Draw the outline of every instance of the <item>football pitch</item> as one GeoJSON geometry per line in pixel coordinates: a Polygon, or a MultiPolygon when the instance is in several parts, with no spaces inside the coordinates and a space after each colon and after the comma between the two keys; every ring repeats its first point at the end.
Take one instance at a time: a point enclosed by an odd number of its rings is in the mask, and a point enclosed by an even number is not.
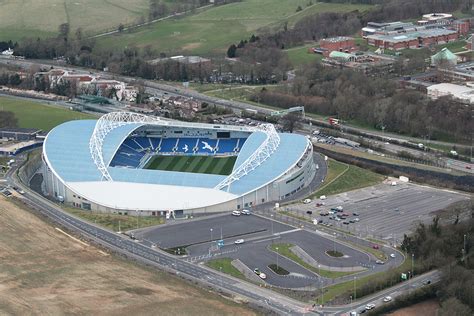
{"type": "Polygon", "coordinates": [[[226,157],[200,156],[156,156],[151,158],[145,167],[145,169],[185,172],[209,174],[224,175],[228,175],[231,173],[237,157],[236,156],[226,157]]]}

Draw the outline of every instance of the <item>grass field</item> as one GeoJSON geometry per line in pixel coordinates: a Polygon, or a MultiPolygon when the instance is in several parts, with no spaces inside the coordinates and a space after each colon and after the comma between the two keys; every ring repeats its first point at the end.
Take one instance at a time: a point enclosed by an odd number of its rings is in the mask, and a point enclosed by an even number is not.
{"type": "Polygon", "coordinates": [[[355,273],[356,272],[349,272],[331,271],[323,269],[319,269],[316,267],[310,265],[297,256],[294,252],[292,252],[290,248],[294,246],[293,244],[285,243],[278,243],[270,245],[270,249],[272,250],[279,253],[279,254],[288,258],[296,262],[306,268],[316,273],[321,275],[322,277],[331,278],[336,278],[355,273]]]}
{"type": "Polygon", "coordinates": [[[326,184],[313,195],[318,197],[322,195],[332,195],[369,186],[374,185],[384,180],[384,177],[371,171],[360,168],[356,166],[344,164],[335,160],[329,160],[328,170],[328,174],[325,180],[326,184]]]}
{"type": "Polygon", "coordinates": [[[99,47],[119,49],[132,46],[143,47],[150,45],[157,50],[169,54],[175,54],[179,53],[203,55],[222,55],[231,44],[247,38],[252,34],[264,28],[280,28],[287,20],[290,26],[304,16],[312,13],[323,12],[346,12],[356,10],[368,10],[370,6],[360,5],[323,3],[315,2],[308,7],[308,0],[245,0],[243,1],[214,7],[197,14],[174,20],[167,20],[129,32],[109,36],[98,39],[99,47]],[[295,12],[299,5],[304,9],[299,12],[295,12]]]}
{"type": "Polygon", "coordinates": [[[211,316],[226,315],[257,315],[253,311],[226,298],[171,275],[158,269],[143,267],[134,262],[107,253],[103,250],[71,238],[45,222],[11,200],[0,197],[0,315],[146,315],[207,315],[211,316]]]}
{"type": "Polygon", "coordinates": [[[237,157],[236,156],[228,157],[197,156],[156,156],[150,159],[152,160],[145,167],[145,169],[172,171],[185,172],[224,175],[228,175],[231,173],[237,157]]]}
{"type": "Polygon", "coordinates": [[[44,131],[48,131],[60,124],[67,121],[79,119],[94,119],[98,118],[90,114],[73,111],[64,108],[20,99],[5,97],[0,97],[0,110],[13,112],[18,121],[19,127],[26,128],[36,128],[41,129],[44,131]]]}
{"type": "Polygon", "coordinates": [[[141,16],[147,16],[149,0],[26,0],[18,1],[8,0],[6,1],[0,1],[0,40],[17,40],[27,37],[53,37],[57,35],[59,25],[63,23],[69,23],[71,32],[73,35],[77,28],[82,28],[84,32],[94,34],[99,31],[111,28],[115,28],[121,23],[126,24],[134,22],[141,16]]]}

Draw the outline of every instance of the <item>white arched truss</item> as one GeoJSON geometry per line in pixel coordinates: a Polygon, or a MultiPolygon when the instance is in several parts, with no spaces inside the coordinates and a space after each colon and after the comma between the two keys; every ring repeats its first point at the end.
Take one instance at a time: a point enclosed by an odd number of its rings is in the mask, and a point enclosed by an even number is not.
{"type": "Polygon", "coordinates": [[[137,123],[155,123],[160,121],[159,119],[136,113],[126,112],[113,112],[102,116],[97,122],[89,142],[89,147],[92,158],[98,169],[101,173],[103,178],[108,181],[113,181],[109,173],[103,157],[103,143],[106,136],[114,129],[128,124],[137,123]]]}
{"type": "Polygon", "coordinates": [[[278,147],[280,143],[280,137],[272,124],[263,124],[255,128],[235,126],[216,126],[207,124],[172,121],[166,121],[156,117],[152,117],[136,113],[126,112],[112,112],[101,117],[97,122],[89,142],[90,153],[95,164],[102,175],[102,179],[108,181],[113,181],[103,157],[103,146],[104,140],[109,133],[116,128],[129,124],[141,123],[143,125],[162,125],[201,128],[211,128],[215,127],[233,131],[246,131],[251,132],[260,131],[266,134],[266,138],[253,154],[248,158],[241,165],[214,188],[220,190],[225,188],[229,188],[230,184],[238,180],[256,168],[272,155],[278,147]]]}
{"type": "Polygon", "coordinates": [[[231,184],[249,173],[260,165],[273,154],[278,147],[280,143],[280,138],[273,124],[262,124],[256,129],[263,132],[267,135],[265,140],[252,155],[248,158],[236,169],[228,176],[214,188],[220,190],[225,188],[229,189],[231,184]]]}

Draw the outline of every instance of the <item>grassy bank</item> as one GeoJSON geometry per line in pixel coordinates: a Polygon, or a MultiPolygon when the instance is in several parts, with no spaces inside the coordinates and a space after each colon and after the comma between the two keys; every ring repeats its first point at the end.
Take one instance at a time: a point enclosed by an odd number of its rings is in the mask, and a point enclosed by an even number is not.
{"type": "Polygon", "coordinates": [[[164,219],[160,217],[146,216],[138,216],[122,215],[105,213],[101,213],[89,211],[73,208],[68,207],[63,209],[72,214],[88,221],[99,225],[112,231],[119,231],[119,225],[121,231],[125,231],[140,228],[156,225],[162,224],[164,223],[164,219]]]}
{"type": "Polygon", "coordinates": [[[209,267],[213,269],[230,275],[238,278],[246,280],[246,279],[242,273],[231,264],[232,260],[231,258],[223,258],[219,259],[213,259],[206,262],[205,264],[209,267]]]}
{"type": "Polygon", "coordinates": [[[365,187],[374,185],[384,180],[383,176],[356,166],[344,164],[335,160],[329,160],[328,169],[328,174],[325,180],[326,184],[315,193],[312,197],[318,197],[322,195],[332,195],[365,187]]]}

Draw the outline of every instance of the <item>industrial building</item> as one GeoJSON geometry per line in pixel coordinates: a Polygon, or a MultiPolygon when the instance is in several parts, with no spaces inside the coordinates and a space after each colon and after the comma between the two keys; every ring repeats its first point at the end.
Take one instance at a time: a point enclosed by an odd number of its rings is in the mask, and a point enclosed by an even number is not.
{"type": "Polygon", "coordinates": [[[448,96],[462,103],[469,104],[474,104],[474,88],[468,86],[460,85],[449,83],[440,83],[427,87],[427,96],[430,98],[435,100],[441,97],[448,96]]]}

